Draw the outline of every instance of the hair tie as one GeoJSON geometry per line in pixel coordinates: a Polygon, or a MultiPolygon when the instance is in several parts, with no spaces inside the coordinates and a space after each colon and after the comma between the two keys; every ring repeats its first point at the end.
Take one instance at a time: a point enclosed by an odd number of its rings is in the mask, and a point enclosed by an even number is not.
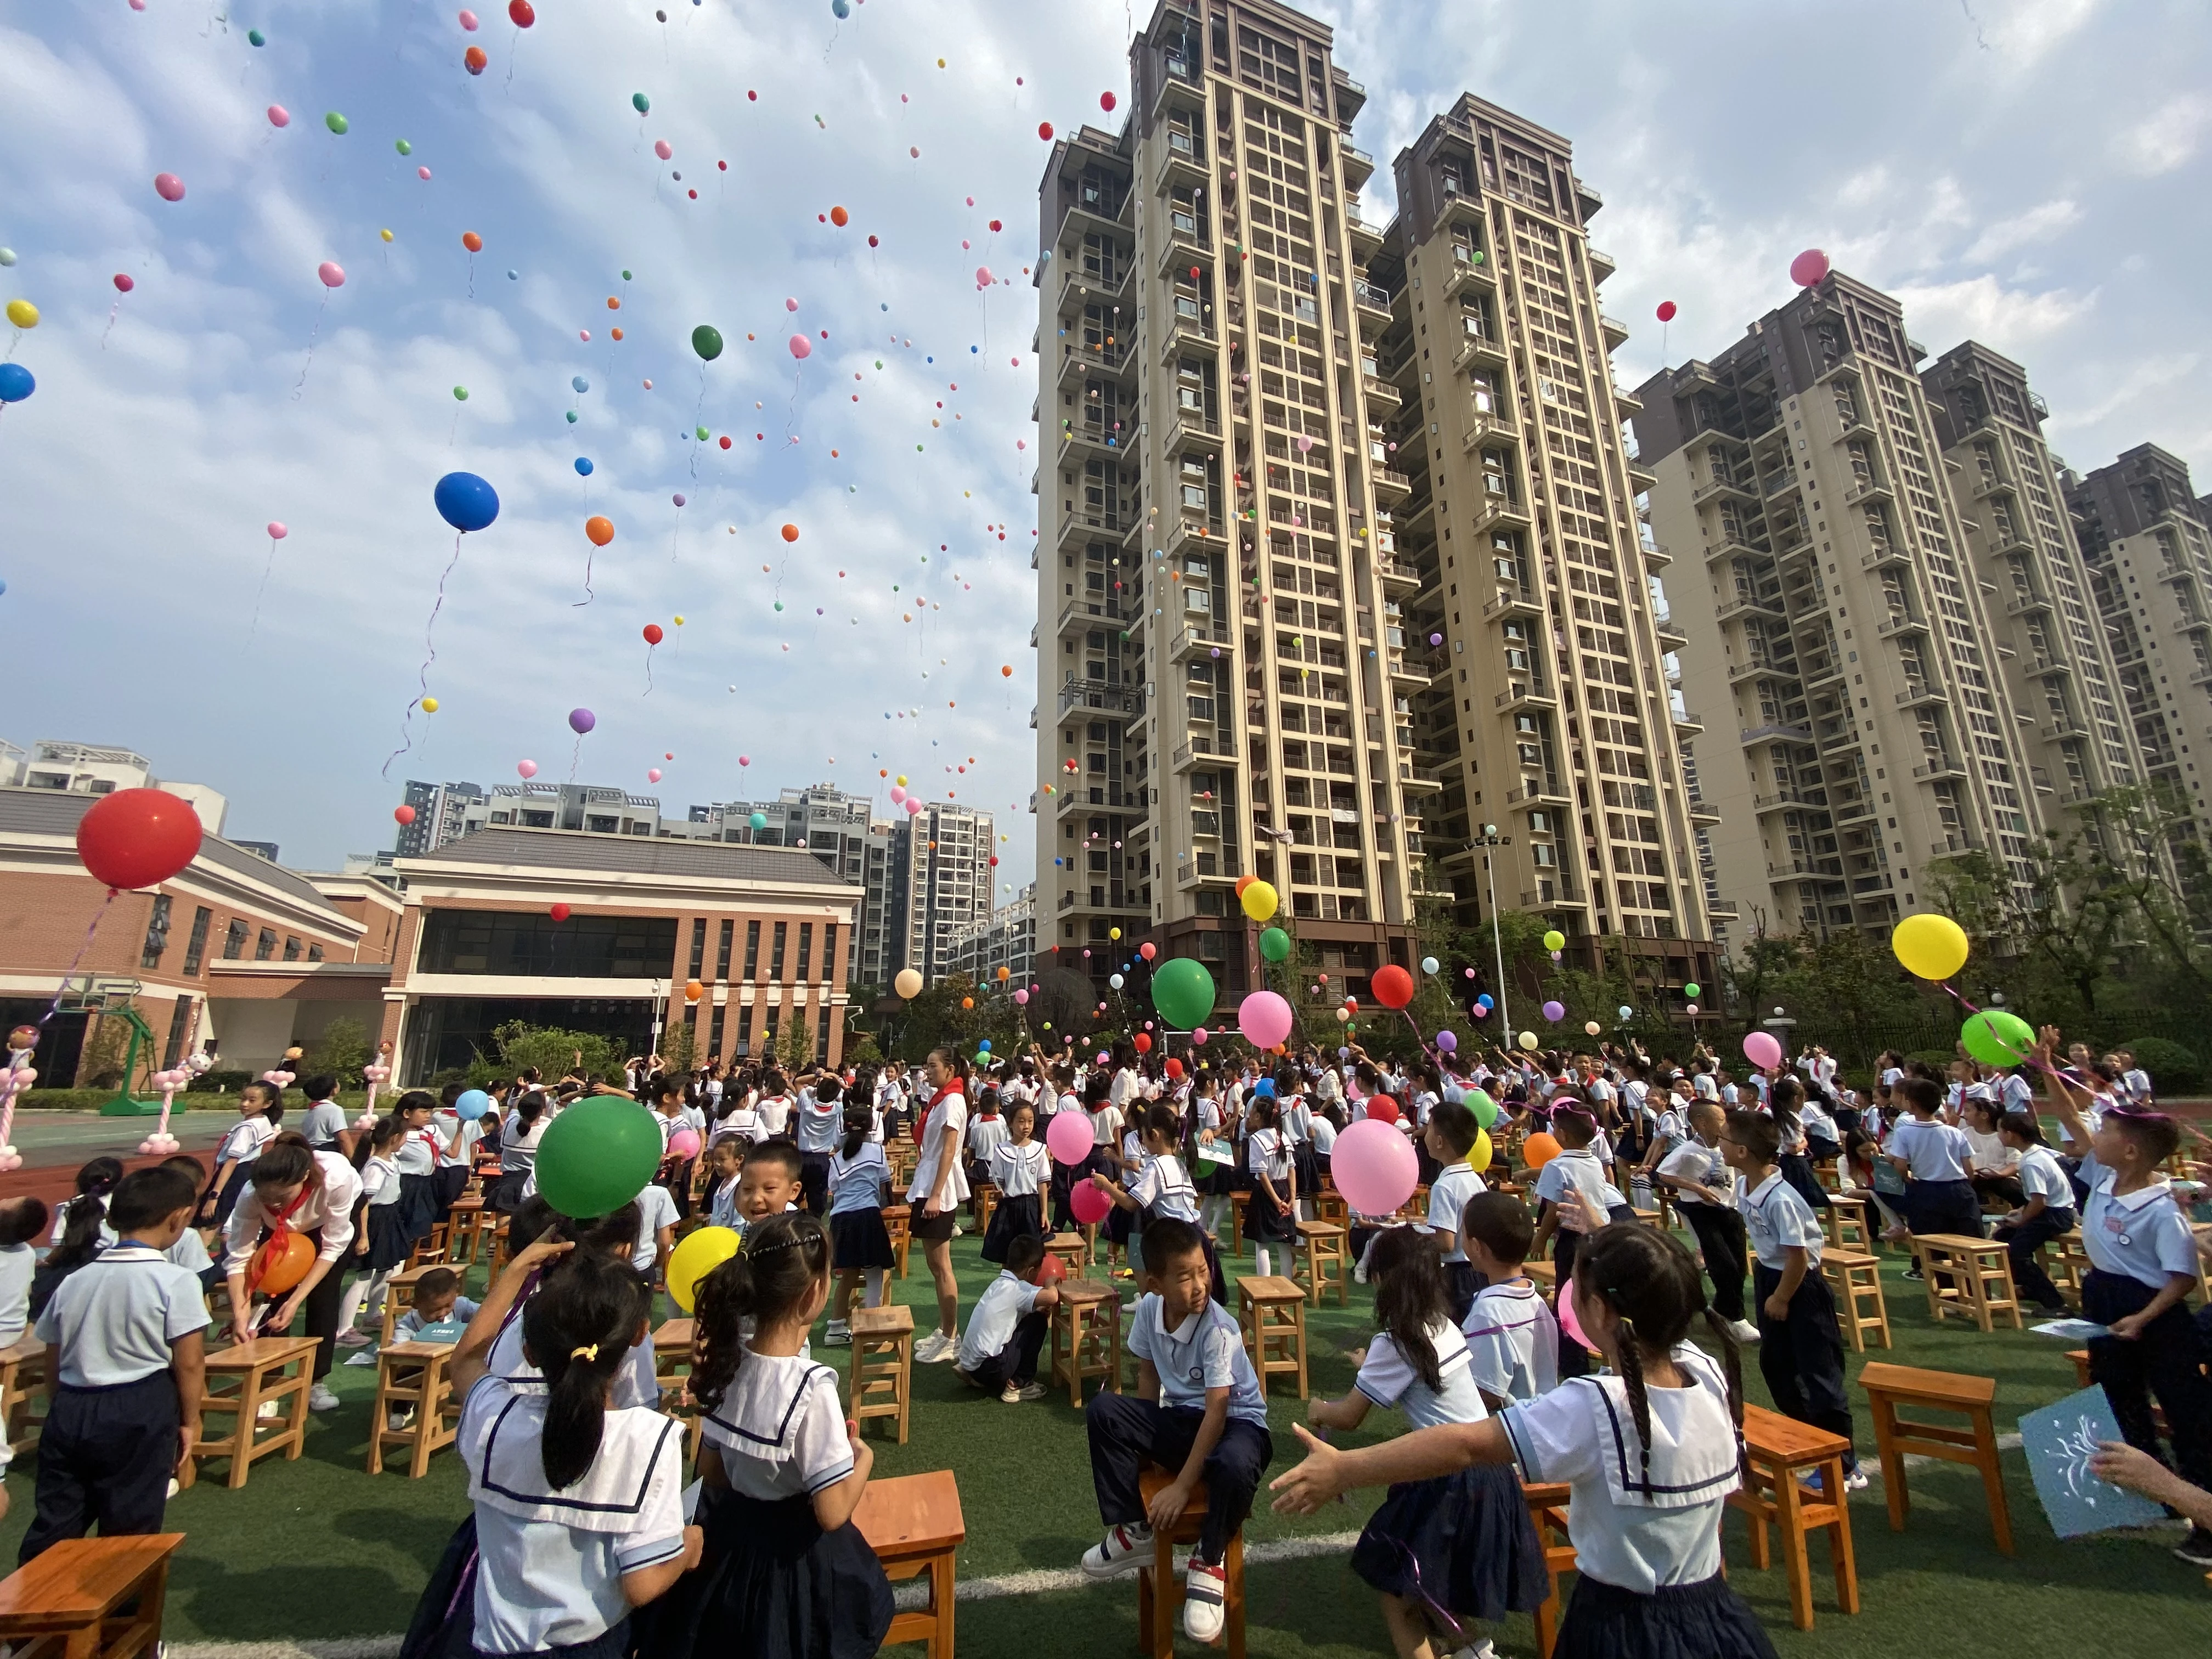
{"type": "Polygon", "coordinates": [[[594,1343],[573,1348],[570,1356],[572,1359],[581,1358],[589,1363],[596,1362],[599,1351],[599,1344],[594,1343]]]}

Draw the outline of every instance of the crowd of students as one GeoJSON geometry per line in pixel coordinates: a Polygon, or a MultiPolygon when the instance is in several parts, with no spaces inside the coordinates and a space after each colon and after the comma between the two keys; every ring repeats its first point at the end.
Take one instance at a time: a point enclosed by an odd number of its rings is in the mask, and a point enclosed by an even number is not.
{"type": "Polygon", "coordinates": [[[533,1153],[548,1122],[598,1079],[404,1095],[370,1128],[348,1126],[319,1078],[304,1129],[284,1130],[274,1091],[250,1095],[205,1192],[191,1158],[133,1172],[88,1164],[45,1266],[29,1265],[45,1206],[0,1203],[0,1341],[12,1306],[58,1351],[28,1556],[66,1535],[150,1529],[196,1420],[206,1284],[227,1282],[235,1336],[303,1324],[318,1340],[316,1408],[334,1350],[374,1343],[354,1322],[477,1165],[508,1222],[511,1261],[477,1307],[446,1283],[418,1286],[416,1319],[465,1319],[453,1362],[472,1507],[422,1601],[407,1652],[685,1654],[744,1631],[747,1653],[805,1656],[872,1651],[890,1620],[889,1586],[851,1523],[872,1462],[811,1342],[849,1343],[853,1309],[885,1297],[894,1162],[912,1159],[903,1198],[931,1274],[937,1319],[914,1353],[1012,1407],[1042,1396],[1036,1370],[1057,1295],[1043,1249],[1088,1186],[1107,1203],[1105,1273],[1133,1281],[1125,1314],[1139,1387],[1093,1398],[1085,1420],[1103,1534],[1080,1565],[1098,1580],[1135,1571],[1206,1482],[1206,1516],[1185,1575],[1184,1629],[1206,1642],[1223,1629],[1225,1553],[1277,1458],[1263,1396],[1224,1294],[1225,1206],[1243,1193],[1243,1237],[1262,1274],[1312,1212],[1339,1133],[1362,1118],[1392,1122],[1412,1140],[1428,1193],[1419,1213],[1352,1217],[1357,1279],[1373,1289],[1376,1328],[1344,1399],[1314,1401],[1276,1506],[1307,1511],[1353,1486],[1389,1486],[1351,1557],[1405,1659],[1486,1659],[1485,1626],[1544,1600],[1543,1554],[1515,1478],[1567,1482],[1580,1576],[1559,1640],[1567,1655],[1770,1655],[1765,1634],[1719,1574],[1718,1509],[1741,1479],[1741,1347],[1752,1345],[1778,1410],[1851,1439],[1841,1341],[1820,1262],[1826,1161],[1901,1234],[1980,1231],[1991,1203],[2028,1296],[2057,1305],[2032,1251],[2081,1218],[2092,1362],[2127,1439],[2101,1465],[2199,1519],[2176,1553],[2212,1565],[2212,1396],[2201,1370],[2206,1338],[2185,1309],[2197,1248],[2163,1167],[2180,1138],[2125,1060],[2061,1054],[2050,1031],[2026,1066],[2000,1076],[1963,1064],[1952,1077],[1887,1054],[1862,1096],[1820,1050],[1740,1078],[1701,1048],[1683,1066],[1638,1050],[1382,1060],[1355,1050],[1182,1061],[1121,1046],[1097,1065],[1040,1050],[976,1067],[947,1048],[910,1071],[630,1074],[623,1084],[660,1117],[668,1152],[659,1180],[611,1217],[562,1218],[535,1193],[533,1153]],[[705,1418],[698,1488],[684,1492],[682,1431],[661,1413],[649,1337],[653,1287],[694,1206],[742,1237],[738,1252],[699,1283],[688,1408],[705,1418]],[[986,1182],[994,1200],[981,1254],[1000,1270],[962,1318],[951,1243],[976,1220],[986,1182]],[[1516,1127],[1557,1146],[1502,1193],[1476,1164],[1516,1127]],[[297,1233],[314,1243],[314,1265],[282,1297],[256,1298],[258,1271],[297,1233]],[[1402,1412],[1409,1433],[1356,1451],[1331,1445],[1378,1407],[1402,1412]],[[1654,1185],[1669,1188],[1697,1249],[1634,1215],[1654,1185]],[[1524,1268],[1547,1246],[1574,1339],[1524,1268]],[[1080,1159],[1053,1157],[1044,1142],[1062,1114],[1080,1114],[1080,1159]],[[2171,1426],[2178,1479],[2155,1462],[2154,1397],[2171,1426]],[[2044,1146],[2039,1098],[2060,1125],[2060,1150],[2044,1146]],[[192,1224],[218,1226],[218,1263],[192,1224]]]}

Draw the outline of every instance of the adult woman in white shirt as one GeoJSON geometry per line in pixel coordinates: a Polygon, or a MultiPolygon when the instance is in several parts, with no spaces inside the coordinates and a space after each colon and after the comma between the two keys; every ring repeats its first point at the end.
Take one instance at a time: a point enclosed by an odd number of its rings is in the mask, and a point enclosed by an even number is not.
{"type": "Polygon", "coordinates": [[[225,1224],[225,1263],[235,1340],[247,1343],[258,1330],[281,1335],[304,1310],[307,1334],[318,1341],[309,1403],[316,1412],[335,1408],[337,1397],[322,1382],[332,1363],[341,1300],[342,1271],[338,1266],[354,1239],[353,1210],[362,1191],[361,1177],[348,1160],[336,1154],[310,1152],[302,1136],[287,1135],[264,1148],[248,1169],[247,1186],[225,1224]],[[251,1272],[264,1242],[276,1247],[267,1255],[281,1261],[284,1242],[293,1234],[308,1238],[316,1253],[304,1277],[257,1321],[251,1293],[261,1271],[251,1272]]]}

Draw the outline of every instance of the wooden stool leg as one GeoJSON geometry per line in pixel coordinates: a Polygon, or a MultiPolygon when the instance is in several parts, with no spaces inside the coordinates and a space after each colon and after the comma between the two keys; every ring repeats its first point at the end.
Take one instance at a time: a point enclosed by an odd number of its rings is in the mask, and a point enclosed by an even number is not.
{"type": "Polygon", "coordinates": [[[1909,1516],[1910,1502],[1904,1458],[1895,1447],[1898,1423],[1894,1401],[1886,1395],[1875,1395],[1872,1401],[1890,1527],[1893,1531],[1904,1531],[1909,1516]]]}
{"type": "Polygon", "coordinates": [[[2001,1552],[2010,1558],[2014,1553],[2008,1500],[2000,1465],[1991,1411],[1987,1407],[1975,1410],[1972,1414],[1976,1441],[1976,1459],[1983,1480],[1996,1541],[2001,1552]]]}
{"type": "MultiPolygon", "coordinates": [[[[1844,1473],[1840,1455],[1824,1464],[1822,1479],[1825,1489],[1835,1503],[1838,1518],[1827,1528],[1839,1608],[1842,1613],[1856,1614],[1860,1609],[1855,1556],[1844,1483],[1844,1473]]],[[[1809,1583],[1807,1596],[1809,1608],[1809,1583]]]]}
{"type": "Polygon", "coordinates": [[[1173,1571],[1173,1547],[1168,1530],[1155,1533],[1152,1577],[1155,1581],[1152,1610],[1153,1620],[1151,1633],[1153,1652],[1158,1659],[1172,1659],[1177,1597],[1173,1571]]]}
{"type": "Polygon", "coordinates": [[[950,1553],[933,1558],[929,1566],[932,1604],[937,1623],[928,1646],[930,1659],[956,1659],[954,1619],[957,1602],[955,1579],[956,1557],[950,1553]]]}
{"type": "Polygon", "coordinates": [[[1229,1659],[1247,1659],[1246,1632],[1246,1613],[1243,1589],[1243,1553],[1242,1527],[1231,1536],[1224,1553],[1224,1610],[1229,1659]]]}
{"type": "MultiPolygon", "coordinates": [[[[1802,1511],[1802,1495],[1793,1473],[1786,1468],[1777,1468],[1775,1483],[1775,1505],[1781,1546],[1790,1586],[1792,1621],[1797,1629],[1811,1630],[1814,1623],[1809,1584],[1809,1565],[1802,1511]]],[[[1839,1502],[1843,1497],[1839,1480],[1831,1492],[1839,1502]]]]}

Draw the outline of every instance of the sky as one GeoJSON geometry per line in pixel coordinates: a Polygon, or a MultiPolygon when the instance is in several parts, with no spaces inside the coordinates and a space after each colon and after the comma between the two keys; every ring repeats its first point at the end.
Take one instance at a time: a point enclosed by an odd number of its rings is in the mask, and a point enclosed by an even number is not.
{"type": "MultiPolygon", "coordinates": [[[[471,33],[446,0],[0,0],[1,300],[30,300],[42,317],[4,347],[39,389],[0,413],[0,738],[118,743],[230,797],[227,829],[311,869],[389,844],[406,779],[570,778],[659,797],[664,813],[820,781],[887,798],[893,779],[998,813],[1003,899],[1032,874],[1035,658],[1036,189],[1055,130],[1125,118],[1129,12],[1111,0],[540,0],[526,32],[488,0],[471,33]],[[459,544],[432,503],[437,478],[458,470],[491,482],[501,515],[459,544]],[[710,364],[690,343],[702,323],[726,341],[710,364]]],[[[2212,15],[2199,0],[1873,0],[1680,6],[1595,0],[1315,0],[1368,100],[1352,137],[1379,161],[1364,216],[1390,217],[1389,159],[1466,90],[1564,134],[1606,204],[1590,234],[1620,265],[1601,297],[1631,328],[1616,380],[1720,350],[1789,295],[1788,261],[1804,246],[1903,299],[1913,335],[1937,356],[1969,335],[2024,363],[2052,410],[2046,436],[2080,468],[2153,440],[2212,475],[2201,269],[2212,247],[2212,15]]]]}

